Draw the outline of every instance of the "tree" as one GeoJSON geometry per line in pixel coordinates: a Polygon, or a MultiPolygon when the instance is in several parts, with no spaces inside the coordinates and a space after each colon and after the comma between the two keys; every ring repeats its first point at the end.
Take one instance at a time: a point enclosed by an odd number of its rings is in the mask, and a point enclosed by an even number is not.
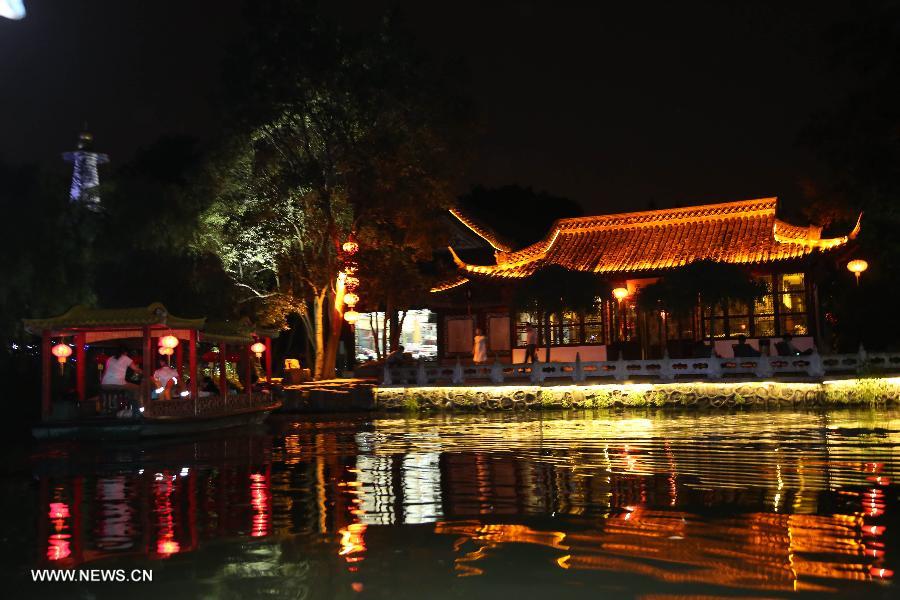
{"type": "Polygon", "coordinates": [[[518,310],[534,314],[543,326],[543,332],[546,362],[550,362],[550,322],[552,316],[561,316],[563,312],[569,311],[583,314],[596,311],[602,298],[608,297],[610,292],[607,284],[595,273],[569,270],[558,265],[550,265],[540,269],[519,283],[514,291],[513,304],[518,310]]]}
{"type": "MultiPolygon", "coordinates": [[[[459,138],[461,106],[442,71],[417,59],[393,21],[386,20],[379,32],[348,35],[307,11],[307,3],[282,1],[250,4],[249,16],[255,34],[234,54],[229,71],[236,130],[211,170],[215,201],[205,215],[198,247],[214,252],[243,296],[243,303],[254,307],[272,323],[283,324],[287,314],[300,314],[310,339],[315,339],[316,377],[332,377],[343,320],[343,302],[339,274],[342,265],[341,246],[353,232],[365,250],[384,254],[377,262],[386,268],[370,276],[389,279],[398,266],[405,268],[430,256],[442,237],[434,234],[435,214],[450,206],[449,178],[457,162],[455,139],[459,138]]],[[[396,293],[385,295],[392,315],[396,293]]],[[[371,288],[400,289],[371,280],[371,288]]]]}
{"type": "Polygon", "coordinates": [[[853,82],[848,92],[832,109],[815,115],[800,140],[813,151],[825,168],[826,175],[810,186],[808,215],[813,222],[830,227],[842,234],[854,227],[858,214],[863,213],[862,230],[853,247],[856,256],[867,259],[870,268],[863,277],[863,285],[858,289],[842,264],[830,265],[830,274],[820,289],[820,301],[827,320],[838,336],[835,344],[846,350],[854,349],[862,341],[870,348],[897,347],[900,334],[896,319],[888,317],[894,310],[893,301],[900,293],[900,279],[895,276],[895,266],[900,260],[900,240],[896,234],[900,226],[900,113],[900,6],[892,0],[862,4],[852,20],[836,25],[829,34],[835,76],[853,82]],[[874,315],[879,317],[878,328],[870,325],[874,315]]]}

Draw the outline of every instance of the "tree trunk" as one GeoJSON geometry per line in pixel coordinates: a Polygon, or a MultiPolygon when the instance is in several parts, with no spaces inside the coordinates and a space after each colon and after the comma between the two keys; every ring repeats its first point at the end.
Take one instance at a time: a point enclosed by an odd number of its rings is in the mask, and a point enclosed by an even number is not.
{"type": "Polygon", "coordinates": [[[344,287],[342,283],[339,283],[333,296],[333,302],[327,303],[330,308],[329,313],[329,331],[323,367],[323,378],[335,378],[335,373],[336,361],[338,350],[340,345],[343,322],[344,287]]]}
{"type": "Polygon", "coordinates": [[[398,318],[398,314],[394,307],[394,303],[393,298],[389,296],[387,300],[386,311],[386,317],[389,321],[390,325],[389,338],[390,336],[390,349],[392,352],[398,349],[400,337],[400,330],[398,318]]]}
{"type": "Polygon", "coordinates": [[[325,304],[327,289],[320,292],[316,291],[314,307],[315,341],[315,364],[314,375],[315,379],[321,379],[324,371],[325,327],[324,318],[325,304]]]}
{"type": "Polygon", "coordinates": [[[380,341],[380,337],[378,323],[377,311],[369,312],[369,323],[373,338],[373,344],[377,360],[381,360],[383,357],[380,341]]]}

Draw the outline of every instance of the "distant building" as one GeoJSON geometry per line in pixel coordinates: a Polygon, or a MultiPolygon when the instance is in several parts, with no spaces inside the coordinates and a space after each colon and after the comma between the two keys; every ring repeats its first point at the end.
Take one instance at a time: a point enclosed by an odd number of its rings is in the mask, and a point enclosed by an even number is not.
{"type": "Polygon", "coordinates": [[[736,337],[746,336],[755,349],[790,333],[799,349],[809,348],[819,336],[821,323],[815,278],[820,260],[836,260],[845,253],[848,243],[859,233],[859,225],[845,237],[823,238],[820,227],[791,225],[776,217],[776,197],[742,201],[557,220],[543,239],[525,248],[512,248],[482,224],[456,210],[451,211],[461,228],[482,239],[482,251],[451,249],[458,275],[434,287],[429,307],[438,312],[438,351],[440,358],[466,358],[471,355],[473,331],[478,327],[488,335],[489,354],[519,362],[524,358],[527,322],[538,324],[538,316],[515,311],[510,303],[515,285],[544,266],[557,265],[573,270],[592,272],[622,293],[620,299],[602,298],[596,313],[552,315],[549,341],[541,334],[540,347],[551,346],[551,360],[572,361],[578,352],[583,360],[614,360],[622,353],[629,358],[687,355],[696,342],[712,343],[718,355],[730,358],[736,337]],[[769,293],[753,304],[733,302],[714,311],[698,305],[691,314],[668,317],[640,311],[635,300],[641,288],[663,278],[674,269],[701,260],[737,264],[764,284],[769,293]]]}
{"type": "Polygon", "coordinates": [[[73,164],[73,172],[70,190],[70,201],[84,204],[88,209],[96,211],[100,209],[100,198],[97,189],[99,185],[98,165],[110,162],[106,154],[92,152],[93,136],[89,132],[85,131],[80,134],[77,149],[63,154],[64,160],[73,164]]]}

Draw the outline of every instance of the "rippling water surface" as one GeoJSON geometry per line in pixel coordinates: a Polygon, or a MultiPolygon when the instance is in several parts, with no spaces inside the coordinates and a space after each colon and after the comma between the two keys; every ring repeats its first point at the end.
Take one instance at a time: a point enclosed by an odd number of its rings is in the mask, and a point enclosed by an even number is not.
{"type": "Polygon", "coordinates": [[[18,595],[70,597],[273,598],[681,598],[829,596],[893,598],[898,549],[898,471],[900,467],[900,413],[896,409],[843,412],[678,413],[655,411],[360,417],[275,417],[268,427],[194,441],[159,441],[141,446],[61,443],[34,445],[8,467],[0,491],[3,582],[18,595]],[[31,583],[30,568],[153,569],[152,584],[31,583]]]}

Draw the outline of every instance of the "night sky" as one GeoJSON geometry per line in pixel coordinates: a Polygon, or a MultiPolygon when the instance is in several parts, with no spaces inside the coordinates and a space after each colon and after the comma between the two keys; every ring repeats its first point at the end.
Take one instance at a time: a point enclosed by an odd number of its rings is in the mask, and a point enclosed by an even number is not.
{"type": "MultiPolygon", "coordinates": [[[[801,202],[801,181],[815,172],[809,153],[797,144],[797,134],[815,112],[832,107],[845,93],[846,82],[828,67],[833,54],[827,33],[831,26],[850,17],[851,2],[835,8],[820,2],[694,2],[644,3],[508,2],[335,1],[326,3],[328,14],[352,28],[375,22],[387,7],[396,6],[425,52],[465,60],[472,75],[466,90],[479,109],[484,126],[470,171],[456,183],[461,192],[478,183],[490,186],[517,183],[575,199],[590,213],[777,195],[794,204],[801,202]]],[[[99,150],[110,154],[113,168],[164,134],[189,134],[205,140],[214,134],[213,108],[226,44],[242,31],[240,1],[25,0],[28,16],[21,22],[0,20],[0,101],[3,134],[0,159],[8,163],[53,162],[73,146],[82,122],[88,120],[99,150]]]]}

